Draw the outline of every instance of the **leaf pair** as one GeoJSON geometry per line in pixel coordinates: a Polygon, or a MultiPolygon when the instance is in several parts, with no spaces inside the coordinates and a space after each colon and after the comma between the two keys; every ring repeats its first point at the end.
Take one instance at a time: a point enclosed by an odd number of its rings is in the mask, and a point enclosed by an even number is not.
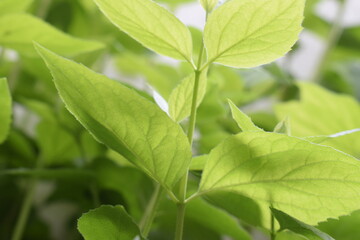
{"type": "MultiPolygon", "coordinates": [[[[296,41],[301,30],[301,23],[303,19],[304,0],[293,0],[289,1],[275,0],[233,0],[220,7],[211,14],[206,25],[204,33],[204,41],[208,56],[207,66],[213,62],[235,67],[252,67],[268,63],[284,55],[296,41]]],[[[176,59],[185,60],[192,63],[192,48],[191,34],[185,25],[164,8],[149,0],[136,0],[132,1],[122,0],[95,0],[102,12],[120,29],[125,32],[148,48],[156,52],[176,59]]],[[[208,11],[214,8],[217,1],[208,1],[200,1],[208,11]]]]}

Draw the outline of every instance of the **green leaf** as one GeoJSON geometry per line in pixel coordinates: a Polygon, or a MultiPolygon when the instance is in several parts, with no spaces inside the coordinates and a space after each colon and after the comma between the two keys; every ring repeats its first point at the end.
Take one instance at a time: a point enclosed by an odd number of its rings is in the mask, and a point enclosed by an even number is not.
{"type": "Polygon", "coordinates": [[[10,128],[11,123],[12,107],[12,101],[10,91],[7,80],[6,78],[0,78],[0,130],[0,144],[4,142],[6,139],[8,135],[10,128]]]}
{"type": "Polygon", "coordinates": [[[65,130],[56,122],[43,121],[38,124],[37,129],[37,138],[38,144],[41,150],[41,155],[46,165],[57,165],[73,163],[75,158],[80,157],[80,152],[78,144],[75,138],[70,133],[65,130]]]}
{"type": "MultiPolygon", "coordinates": [[[[183,120],[189,116],[191,112],[191,109],[193,94],[195,79],[195,74],[193,73],[181,81],[181,82],[172,92],[169,98],[169,114],[175,121],[179,122],[183,120]]],[[[197,100],[197,106],[199,106],[205,96],[207,83],[206,74],[207,74],[205,70],[201,75],[199,79],[199,88],[197,100]]]]}
{"type": "Polygon", "coordinates": [[[212,11],[215,7],[219,1],[220,0],[200,0],[201,5],[202,5],[206,12],[208,12],[208,13],[212,11]]]}
{"type": "Polygon", "coordinates": [[[208,155],[202,155],[200,156],[194,157],[191,162],[190,168],[189,169],[193,171],[201,171],[203,170],[207,160],[208,155]]]}
{"type": "Polygon", "coordinates": [[[52,50],[67,56],[75,56],[104,48],[104,45],[98,42],[79,39],[68,35],[56,29],[47,23],[33,16],[25,14],[14,14],[10,15],[6,15],[0,18],[0,46],[13,49],[24,55],[31,57],[38,56],[33,46],[33,40],[47,47],[52,50]]]}
{"type": "Polygon", "coordinates": [[[191,150],[187,139],[181,127],[170,119],[158,106],[142,97],[134,91],[115,81],[111,80],[104,76],[96,73],[79,64],[63,58],[37,45],[38,51],[45,61],[53,76],[55,84],[68,109],[98,140],[124,156],[165,187],[170,190],[186,172],[191,160],[191,150]]]}
{"type": "MultiPolygon", "coordinates": [[[[291,129],[292,135],[301,137],[320,136],[329,136],[341,132],[360,128],[360,105],[357,100],[350,96],[333,93],[317,85],[308,83],[299,83],[298,86],[300,89],[300,101],[295,100],[290,102],[279,104],[275,107],[276,116],[280,119],[287,117],[289,117],[291,121],[291,129]]],[[[357,157],[360,157],[360,143],[359,138],[360,134],[355,132],[356,133],[345,135],[340,137],[330,138],[322,143],[336,148],[357,157]]]]}
{"type": "Polygon", "coordinates": [[[325,233],[322,232],[318,229],[314,227],[300,221],[296,219],[281,211],[271,207],[271,211],[273,215],[278,221],[280,225],[280,231],[287,229],[295,233],[301,234],[301,235],[306,237],[309,240],[334,240],[334,239],[325,233]]]}
{"type": "Polygon", "coordinates": [[[192,62],[192,41],[190,32],[186,26],[181,22],[171,13],[169,11],[150,0],[134,0],[130,1],[126,0],[94,0],[107,18],[120,29],[138,41],[146,47],[156,52],[176,59],[185,60],[192,62]]]}
{"type": "Polygon", "coordinates": [[[226,3],[213,12],[209,18],[204,31],[204,40],[208,55],[209,63],[214,62],[229,66],[246,68],[253,67],[271,62],[287,53],[295,43],[302,28],[301,26],[305,2],[304,0],[290,0],[286,1],[280,0],[233,0],[226,3]]]}
{"type": "Polygon", "coordinates": [[[291,135],[290,120],[287,116],[285,119],[280,122],[275,126],[274,131],[276,133],[280,133],[285,134],[290,136],[291,135]]]}
{"type": "Polygon", "coordinates": [[[33,1],[34,0],[1,0],[0,3],[0,16],[3,15],[17,13],[24,12],[30,6],[33,1]]]}
{"type": "Polygon", "coordinates": [[[124,207],[119,205],[115,206],[110,206],[106,205],[90,211],[82,215],[78,222],[78,230],[86,240],[97,240],[101,239],[114,240],[134,240],[136,236],[140,236],[140,231],[138,227],[131,217],[129,216],[124,207]]]}
{"type": "Polygon", "coordinates": [[[243,132],[248,131],[263,131],[263,130],[257,127],[246,114],[241,111],[229,98],[228,101],[228,102],[231,109],[233,119],[235,120],[237,124],[243,132]]]}
{"type": "Polygon", "coordinates": [[[216,147],[209,155],[203,174],[198,195],[219,191],[229,191],[241,194],[258,201],[263,211],[267,211],[271,201],[274,207],[282,210],[302,221],[313,224],[330,217],[337,217],[358,209],[360,202],[360,162],[351,156],[338,151],[330,147],[314,144],[304,140],[282,134],[261,132],[244,132],[229,138],[216,147]]]}
{"type": "Polygon", "coordinates": [[[205,201],[201,199],[196,199],[188,204],[186,213],[186,217],[203,225],[223,235],[229,236],[236,240],[249,240],[251,239],[249,235],[234,218],[233,218],[220,209],[216,208],[205,201]]]}

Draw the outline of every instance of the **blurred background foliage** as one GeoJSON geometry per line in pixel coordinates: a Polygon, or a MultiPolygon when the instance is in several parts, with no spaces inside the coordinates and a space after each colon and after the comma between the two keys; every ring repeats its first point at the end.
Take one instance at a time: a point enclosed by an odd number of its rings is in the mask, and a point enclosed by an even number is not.
{"type": "MultiPolygon", "coordinates": [[[[37,41],[51,50],[75,60],[131,87],[167,111],[167,103],[172,90],[192,71],[188,64],[157,56],[143,47],[109,23],[91,0],[0,0],[0,77],[8,77],[13,101],[13,123],[7,139],[0,146],[0,239],[11,239],[13,230],[22,208],[27,204],[31,205],[23,239],[40,239],[69,240],[82,239],[76,228],[76,222],[82,213],[104,204],[122,204],[138,222],[154,188],[152,181],[145,175],[136,169],[123,157],[95,141],[66,109],[59,98],[48,71],[33,48],[33,41],[37,41]],[[33,196],[33,201],[27,202],[33,196]]],[[[338,137],[333,134],[360,128],[360,19],[348,19],[353,12],[360,13],[360,4],[355,1],[308,0],[305,14],[304,31],[298,43],[291,52],[277,62],[254,69],[232,69],[217,65],[209,69],[209,78],[204,99],[199,107],[194,151],[199,157],[194,160],[191,187],[195,190],[201,173],[201,155],[205,154],[227,137],[240,131],[231,117],[227,99],[231,100],[251,117],[256,125],[271,132],[280,121],[287,119],[292,135],[301,137],[320,136],[318,141],[360,158],[360,133],[356,132],[338,137]]],[[[193,201],[188,207],[184,239],[190,240],[209,239],[266,239],[260,212],[255,202],[242,196],[228,194],[220,193],[206,199],[193,201]]],[[[198,27],[202,25],[204,14],[196,0],[157,0],[187,22],[194,38],[195,52],[199,52],[201,41],[201,31],[198,27]]],[[[360,211],[350,215],[320,223],[318,227],[338,240],[360,240],[360,211]]],[[[175,217],[175,206],[164,198],[150,239],[171,239],[174,231],[175,217]]],[[[278,235],[278,239],[305,239],[287,231],[278,235]]],[[[187,119],[180,123],[186,128],[187,119]]]]}

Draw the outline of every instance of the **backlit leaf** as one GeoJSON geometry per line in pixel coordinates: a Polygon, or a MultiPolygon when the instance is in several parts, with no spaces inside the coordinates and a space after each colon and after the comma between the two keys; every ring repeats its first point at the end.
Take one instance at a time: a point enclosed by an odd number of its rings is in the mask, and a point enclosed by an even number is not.
{"type": "Polygon", "coordinates": [[[257,127],[246,114],[241,111],[231,100],[228,100],[229,105],[231,109],[232,115],[233,118],[241,129],[243,131],[263,131],[263,130],[257,127]]]}
{"type": "Polygon", "coordinates": [[[217,4],[219,0],[200,0],[201,5],[202,5],[205,10],[205,11],[210,12],[214,9],[217,4]]]}
{"type": "Polygon", "coordinates": [[[301,139],[282,134],[261,132],[244,132],[229,138],[223,142],[210,153],[204,170],[199,192],[200,195],[218,190],[229,191],[241,194],[258,201],[264,212],[268,210],[271,201],[273,207],[281,210],[302,221],[313,224],[331,217],[337,217],[351,212],[359,208],[360,200],[360,162],[349,155],[344,154],[332,148],[311,143],[301,139]]]}
{"type": "Polygon", "coordinates": [[[303,19],[303,15],[305,0],[290,0],[286,1],[282,0],[233,0],[226,3],[213,12],[210,16],[206,25],[204,33],[204,40],[207,50],[209,62],[214,62],[229,66],[245,68],[253,67],[273,61],[287,53],[295,43],[302,28],[301,23],[303,19]]]}
{"type": "Polygon", "coordinates": [[[158,53],[177,59],[186,60],[191,62],[192,54],[192,42],[190,32],[186,26],[181,22],[170,12],[156,3],[150,0],[94,0],[107,18],[121,30],[125,32],[148,48],[158,53]]]}
{"type": "Polygon", "coordinates": [[[15,13],[19,13],[24,11],[30,6],[33,1],[34,0],[1,0],[0,3],[0,16],[2,15],[15,13]]]}
{"type": "Polygon", "coordinates": [[[104,76],[96,73],[81,65],[61,57],[39,46],[37,48],[51,71],[57,88],[69,111],[100,141],[127,158],[154,179],[170,190],[186,172],[191,161],[191,150],[187,139],[180,126],[171,120],[158,106],[144,98],[134,91],[115,81],[111,80],[104,76]]]}

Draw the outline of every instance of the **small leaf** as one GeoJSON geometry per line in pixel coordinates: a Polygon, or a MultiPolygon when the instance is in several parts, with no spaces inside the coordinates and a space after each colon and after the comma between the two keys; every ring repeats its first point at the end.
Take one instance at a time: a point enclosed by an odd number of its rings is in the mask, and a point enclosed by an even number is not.
{"type": "Polygon", "coordinates": [[[208,12],[208,13],[212,11],[215,7],[219,1],[220,0],[200,0],[201,5],[202,5],[206,12],[208,12]]]}
{"type": "Polygon", "coordinates": [[[276,133],[280,133],[285,134],[290,136],[291,135],[290,120],[287,116],[285,119],[280,122],[275,126],[274,131],[276,133]]]}
{"type": "Polygon", "coordinates": [[[271,211],[273,215],[278,221],[281,227],[280,231],[287,229],[295,233],[301,234],[301,235],[306,237],[309,240],[334,240],[334,239],[325,233],[322,232],[318,229],[314,227],[304,223],[296,219],[281,211],[271,207],[271,211]]]}
{"type": "Polygon", "coordinates": [[[287,53],[295,43],[302,28],[301,26],[305,4],[305,0],[290,0],[286,1],[282,0],[232,0],[221,6],[210,15],[204,31],[204,40],[208,55],[209,63],[214,62],[233,67],[244,68],[254,67],[271,62],[287,53]]]}
{"type": "Polygon", "coordinates": [[[134,91],[115,81],[111,80],[104,76],[96,73],[81,65],[61,57],[37,45],[37,49],[53,75],[55,84],[68,109],[96,139],[124,156],[170,191],[187,170],[191,160],[191,150],[187,139],[181,127],[170,119],[158,106],[144,98],[134,91]]]}
{"type": "Polygon", "coordinates": [[[102,239],[111,240],[134,240],[136,236],[140,236],[140,232],[139,228],[134,221],[128,214],[124,208],[124,207],[119,205],[115,206],[110,206],[106,205],[90,211],[84,214],[79,218],[78,223],[78,230],[86,240],[98,240],[102,239]]]}
{"type": "Polygon", "coordinates": [[[11,123],[12,107],[12,101],[8,84],[7,79],[3,78],[0,78],[0,144],[4,142],[6,139],[9,133],[11,123]]]}
{"type": "Polygon", "coordinates": [[[210,152],[203,174],[199,191],[200,195],[217,191],[229,191],[241,194],[257,201],[264,212],[268,208],[270,200],[275,208],[281,209],[299,220],[313,224],[331,217],[337,217],[351,212],[359,208],[360,200],[360,162],[351,156],[338,151],[330,147],[314,144],[304,140],[282,134],[262,132],[244,132],[227,139],[210,152]]]}
{"type": "MultiPolygon", "coordinates": [[[[195,74],[192,74],[187,77],[181,81],[181,82],[172,92],[169,98],[169,114],[175,121],[179,122],[183,120],[190,115],[192,102],[195,79],[195,74]]],[[[199,106],[205,95],[206,91],[207,82],[206,75],[206,70],[201,75],[199,79],[199,88],[197,100],[197,106],[199,106]]]]}
{"type": "Polygon", "coordinates": [[[248,131],[263,131],[263,130],[257,127],[246,114],[241,111],[232,101],[228,99],[228,102],[231,109],[233,119],[235,120],[237,124],[243,132],[248,131]]]}
{"type": "Polygon", "coordinates": [[[47,47],[52,50],[67,56],[75,56],[104,48],[104,45],[99,42],[79,39],[66,34],[56,29],[47,23],[33,16],[25,14],[14,14],[10,15],[6,15],[0,18],[0,46],[13,49],[24,55],[31,57],[38,56],[33,46],[33,40],[47,47]]]}
{"type": "Polygon", "coordinates": [[[203,155],[195,157],[194,157],[191,162],[190,169],[190,170],[195,171],[201,171],[203,170],[207,160],[208,155],[203,155]]]}
{"type": "Polygon", "coordinates": [[[192,61],[192,42],[190,32],[186,26],[181,22],[170,12],[156,3],[150,0],[94,0],[106,17],[115,25],[120,29],[138,41],[146,47],[156,52],[176,59],[192,61]]]}

